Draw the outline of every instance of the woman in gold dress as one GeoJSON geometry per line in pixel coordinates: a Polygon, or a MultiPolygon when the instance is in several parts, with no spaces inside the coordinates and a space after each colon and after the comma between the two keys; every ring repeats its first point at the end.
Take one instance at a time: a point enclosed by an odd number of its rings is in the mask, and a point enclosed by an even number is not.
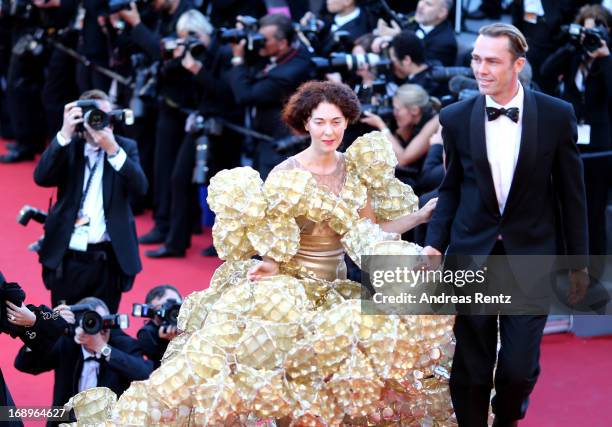
{"type": "Polygon", "coordinates": [[[337,151],[349,123],[359,119],[360,103],[348,86],[327,82],[305,82],[290,99],[283,112],[284,121],[297,132],[310,133],[311,146],[275,167],[264,184],[257,173],[248,167],[222,171],[211,179],[208,202],[217,215],[213,231],[214,246],[225,263],[216,271],[208,289],[190,294],[182,305],[178,326],[182,333],[170,343],[160,367],[146,381],[136,382],[118,399],[105,389],[92,389],[70,399],[79,420],[105,420],[110,425],[259,425],[282,419],[296,426],[355,425],[455,425],[447,386],[448,368],[453,349],[451,316],[362,315],[359,284],[346,280],[345,252],[359,264],[361,254],[389,253],[386,243],[406,254],[417,254],[420,248],[407,242],[398,242],[400,234],[430,219],[436,200],[417,210],[418,200],[410,188],[393,177],[396,158],[388,141],[380,131],[359,137],[344,154],[337,151]],[[250,259],[253,254],[260,254],[262,261],[250,259]]]}

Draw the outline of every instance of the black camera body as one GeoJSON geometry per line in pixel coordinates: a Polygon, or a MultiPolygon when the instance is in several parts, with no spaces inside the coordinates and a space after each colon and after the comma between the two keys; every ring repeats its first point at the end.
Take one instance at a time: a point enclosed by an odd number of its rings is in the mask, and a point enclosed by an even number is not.
{"type": "Polygon", "coordinates": [[[20,211],[17,217],[17,222],[23,226],[27,226],[30,220],[34,219],[33,220],[41,224],[44,224],[47,218],[48,214],[45,212],[36,208],[32,207],[29,205],[24,205],[20,211]]]}
{"type": "Polygon", "coordinates": [[[90,335],[94,335],[103,330],[116,329],[126,329],[129,325],[129,317],[125,314],[118,314],[102,316],[98,313],[92,305],[88,304],[77,304],[68,307],[75,315],[75,325],[71,325],[66,329],[66,334],[73,335],[77,326],[81,327],[86,334],[90,335]]]}
{"type": "Polygon", "coordinates": [[[601,47],[603,41],[608,42],[608,32],[606,28],[602,26],[598,26],[594,28],[586,28],[578,24],[569,24],[571,25],[562,27],[563,31],[568,35],[571,43],[587,52],[593,52],[601,47]]]}
{"type": "Polygon", "coordinates": [[[245,28],[230,28],[232,29],[225,28],[221,28],[220,33],[220,39],[222,43],[231,43],[236,44],[243,40],[247,41],[245,47],[247,51],[255,51],[265,47],[265,37],[258,32],[258,23],[257,19],[249,16],[243,16],[238,20],[245,28]]]}
{"type": "Polygon", "coordinates": [[[173,299],[168,299],[159,310],[147,304],[133,304],[132,315],[136,317],[148,318],[153,319],[156,317],[162,318],[162,325],[170,325],[174,326],[177,325],[177,321],[181,305],[182,304],[173,299]]]}
{"type": "MultiPolygon", "coordinates": [[[[128,125],[132,125],[134,122],[133,112],[128,109],[117,109],[107,113],[101,110],[96,100],[78,100],[76,106],[82,108],[84,123],[86,123],[95,130],[101,130],[110,125],[122,123],[128,125]]],[[[84,127],[81,122],[77,127],[77,131],[84,132],[84,127]]]]}

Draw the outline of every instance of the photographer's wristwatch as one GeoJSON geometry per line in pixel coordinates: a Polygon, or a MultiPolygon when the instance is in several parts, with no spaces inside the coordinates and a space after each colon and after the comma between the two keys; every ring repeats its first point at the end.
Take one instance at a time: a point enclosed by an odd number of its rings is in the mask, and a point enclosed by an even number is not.
{"type": "Polygon", "coordinates": [[[102,356],[108,361],[110,357],[112,349],[109,345],[105,345],[101,350],[100,352],[101,356],[102,356]]]}

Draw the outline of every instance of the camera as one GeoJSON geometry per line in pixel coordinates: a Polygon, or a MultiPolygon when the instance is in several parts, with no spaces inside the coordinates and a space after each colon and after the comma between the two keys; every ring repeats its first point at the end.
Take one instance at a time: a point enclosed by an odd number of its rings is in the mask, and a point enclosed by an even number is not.
{"type": "Polygon", "coordinates": [[[76,320],[75,325],[71,325],[66,329],[66,334],[71,335],[75,333],[76,326],[81,327],[86,334],[94,335],[103,330],[114,329],[126,329],[129,325],[129,317],[125,314],[118,314],[102,316],[97,312],[95,310],[93,306],[89,304],[76,304],[68,307],[75,315],[76,320]]]}
{"type": "Polygon", "coordinates": [[[246,40],[246,50],[253,51],[263,48],[265,45],[265,37],[258,32],[258,23],[257,19],[249,16],[243,16],[238,21],[245,27],[240,29],[232,28],[234,29],[221,28],[220,39],[222,43],[230,43],[237,44],[242,40],[246,40]]]}
{"type": "Polygon", "coordinates": [[[563,26],[562,29],[569,37],[571,43],[583,49],[587,52],[592,52],[600,48],[602,40],[608,42],[608,32],[606,28],[601,25],[591,29],[588,29],[578,24],[571,24],[568,26],[563,26]]]}
{"type": "Polygon", "coordinates": [[[39,224],[44,224],[47,218],[47,213],[43,211],[25,204],[20,211],[17,217],[17,222],[23,226],[27,226],[30,220],[32,219],[36,222],[41,223],[39,224]]]}
{"type": "Polygon", "coordinates": [[[147,304],[133,304],[132,315],[136,317],[148,318],[153,319],[156,317],[162,318],[162,325],[176,325],[181,305],[182,304],[173,299],[168,299],[159,310],[147,304]]]}
{"type": "MultiPolygon", "coordinates": [[[[110,125],[111,124],[116,124],[123,123],[127,125],[132,125],[134,122],[134,116],[132,110],[126,109],[120,109],[112,110],[109,114],[100,109],[96,100],[78,100],[76,106],[83,110],[83,115],[84,123],[86,123],[95,130],[101,130],[110,125]]],[[[81,122],[77,128],[77,131],[83,131],[84,127],[81,122]]]]}
{"type": "Polygon", "coordinates": [[[174,50],[180,46],[184,46],[185,48],[184,52],[189,51],[193,57],[198,57],[204,53],[206,48],[196,36],[190,35],[184,39],[173,37],[167,37],[162,39],[160,43],[161,47],[161,55],[163,60],[168,60],[172,59],[174,50]]]}
{"type": "Polygon", "coordinates": [[[359,54],[352,54],[341,52],[335,52],[330,54],[329,58],[319,57],[314,57],[311,59],[318,71],[325,72],[342,71],[346,70],[351,71],[355,71],[367,65],[372,70],[390,69],[391,61],[387,58],[373,53],[359,54]]]}

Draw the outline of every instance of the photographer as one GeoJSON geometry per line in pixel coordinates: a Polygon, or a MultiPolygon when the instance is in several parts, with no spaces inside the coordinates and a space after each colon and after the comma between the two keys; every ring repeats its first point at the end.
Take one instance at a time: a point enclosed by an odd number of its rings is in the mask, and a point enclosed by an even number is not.
{"type": "MultiPolygon", "coordinates": [[[[255,113],[252,124],[253,129],[277,139],[287,136],[291,133],[280,119],[280,112],[285,101],[302,82],[308,80],[312,67],[309,54],[303,47],[294,44],[295,33],[292,22],[287,16],[280,14],[268,14],[259,20],[259,32],[265,39],[265,46],[258,51],[259,56],[269,61],[264,67],[251,66],[245,63],[245,40],[232,44],[233,57],[232,61],[233,67],[228,76],[234,96],[238,104],[248,107],[254,107],[255,113]]],[[[273,167],[285,158],[275,152],[269,142],[261,141],[254,148],[254,166],[260,173],[264,180],[273,167]]]]}
{"type": "MultiPolygon", "coordinates": [[[[164,244],[161,248],[144,252],[147,257],[157,258],[183,256],[191,241],[191,225],[194,221],[193,208],[197,203],[197,187],[193,184],[194,172],[196,165],[196,146],[204,143],[207,147],[203,163],[196,166],[201,169],[198,183],[207,185],[209,178],[221,170],[240,166],[241,147],[239,135],[222,126],[220,131],[209,129],[204,122],[201,129],[195,125],[189,129],[180,147],[171,177],[171,204],[168,230],[164,244]]],[[[196,10],[190,10],[182,14],[177,24],[177,33],[184,44],[181,65],[191,74],[200,93],[198,112],[203,120],[210,121],[220,119],[239,124],[243,118],[242,112],[238,109],[225,75],[231,68],[231,51],[228,46],[222,46],[212,27],[204,15],[196,10]]]]}
{"type": "Polygon", "coordinates": [[[130,290],[135,276],[141,269],[134,220],[129,201],[131,195],[145,194],[148,183],[140,166],[136,142],[113,134],[112,123],[111,104],[107,95],[103,91],[94,90],[83,93],[79,101],[66,104],[64,111],[64,121],[61,129],[43,154],[34,172],[34,181],[42,187],[57,187],[58,200],[51,209],[45,224],[45,236],[39,252],[39,259],[43,266],[43,281],[51,293],[52,305],[57,305],[61,299],[70,304],[87,296],[96,296],[106,302],[113,312],[117,310],[122,292],[130,290]]]}
{"type": "MultiPolygon", "coordinates": [[[[171,320],[165,319],[156,314],[153,318],[147,321],[137,334],[138,341],[144,353],[149,360],[153,361],[155,369],[158,367],[169,343],[178,333],[176,322],[171,320]]],[[[179,292],[174,286],[168,285],[161,285],[155,287],[148,292],[145,299],[145,304],[153,310],[157,311],[169,306],[180,304],[182,303],[182,298],[179,292]]]]}
{"type": "MultiPolygon", "coordinates": [[[[38,334],[30,344],[21,348],[15,360],[15,366],[19,371],[35,375],[54,370],[55,378],[52,406],[62,406],[75,394],[93,387],[107,387],[119,395],[128,388],[132,381],[147,379],[152,371],[152,363],[144,360],[138,342],[118,329],[104,329],[94,334],[87,334],[81,326],[76,326],[73,334],[61,336],[53,342],[42,334],[38,334]]],[[[70,330],[70,325],[76,325],[76,317],[68,306],[62,305],[55,308],[57,315],[50,322],[62,324],[70,330]]],[[[90,297],[77,302],[88,306],[100,316],[106,316],[110,313],[104,302],[96,298],[90,297]]]]}
{"type": "Polygon", "coordinates": [[[158,111],[155,134],[155,148],[153,164],[153,215],[155,223],[153,229],[138,238],[141,244],[161,244],[166,240],[170,227],[172,195],[172,174],[181,145],[185,135],[185,123],[187,115],[184,109],[193,109],[197,107],[198,98],[192,74],[181,65],[182,50],[176,48],[176,29],[179,18],[186,12],[195,8],[193,0],[154,0],[152,9],[160,15],[156,30],[152,31],[144,25],[134,3],[129,10],[122,10],[118,14],[131,28],[127,34],[130,40],[140,47],[152,60],[161,61],[155,96],[157,97],[158,111]]]}
{"type": "MultiPolygon", "coordinates": [[[[573,104],[578,123],[578,147],[582,153],[592,153],[612,149],[612,60],[608,46],[609,34],[608,23],[609,15],[605,8],[598,5],[587,5],[580,9],[575,21],[578,26],[570,27],[572,41],[553,54],[542,64],[541,73],[561,82],[563,87],[560,97],[573,104]]],[[[610,157],[605,157],[583,158],[589,228],[589,250],[592,255],[606,255],[606,223],[605,214],[610,176],[610,157]]],[[[591,265],[588,271],[597,279],[603,272],[603,264],[591,265]]]]}
{"type": "Polygon", "coordinates": [[[441,84],[432,78],[432,64],[425,59],[425,47],[422,40],[418,38],[414,32],[407,30],[395,35],[390,43],[389,51],[389,55],[393,65],[393,72],[398,84],[417,84],[424,88],[427,92],[433,96],[441,97],[447,92],[441,84]]]}
{"type": "Polygon", "coordinates": [[[429,148],[429,140],[436,132],[439,126],[438,116],[437,115],[441,105],[437,99],[429,96],[423,88],[417,85],[406,84],[399,87],[393,98],[393,113],[397,128],[393,133],[379,115],[366,112],[361,122],[368,124],[385,133],[390,142],[398,160],[398,167],[395,174],[403,181],[414,187],[421,172],[422,165],[429,148]]]}

